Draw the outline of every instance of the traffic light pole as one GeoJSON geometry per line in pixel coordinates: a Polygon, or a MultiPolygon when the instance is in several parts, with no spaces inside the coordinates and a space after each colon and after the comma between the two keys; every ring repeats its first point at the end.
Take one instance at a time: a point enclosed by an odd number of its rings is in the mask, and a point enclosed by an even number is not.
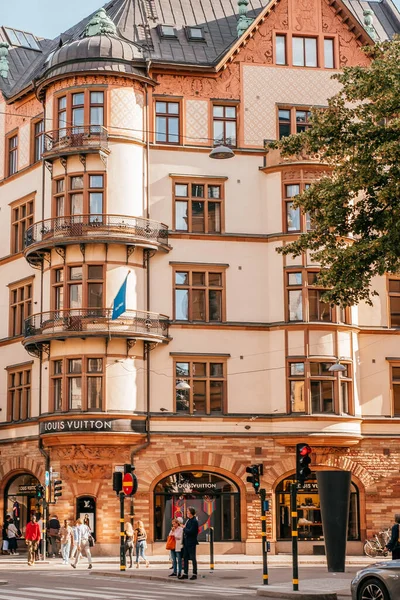
{"type": "Polygon", "coordinates": [[[267,553],[268,548],[267,543],[266,511],[266,490],[262,488],[260,489],[261,511],[261,518],[260,516],[262,527],[262,547],[263,569],[263,584],[268,586],[268,576],[267,553]]]}
{"type": "Polygon", "coordinates": [[[122,491],[119,493],[120,503],[120,571],[126,571],[126,556],[125,551],[124,534],[125,536],[124,529],[124,513],[125,495],[122,491]]]}
{"type": "Polygon", "coordinates": [[[299,587],[298,566],[298,524],[297,501],[297,482],[291,484],[291,519],[292,541],[292,549],[293,571],[293,591],[298,591],[299,587]]]}
{"type": "Polygon", "coordinates": [[[45,497],[43,500],[43,510],[42,531],[42,545],[43,543],[42,553],[43,561],[47,560],[46,559],[46,545],[47,539],[46,534],[47,512],[48,508],[47,507],[47,502],[45,497]]]}

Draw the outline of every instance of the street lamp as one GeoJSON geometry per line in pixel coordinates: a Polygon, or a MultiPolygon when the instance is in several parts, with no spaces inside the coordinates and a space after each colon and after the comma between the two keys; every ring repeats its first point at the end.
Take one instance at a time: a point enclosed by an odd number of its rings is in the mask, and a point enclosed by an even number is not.
{"type": "Polygon", "coordinates": [[[209,155],[209,158],[216,159],[226,159],[233,158],[235,155],[232,149],[227,146],[223,145],[219,145],[212,149],[212,150],[209,155]]]}
{"type": "Polygon", "coordinates": [[[183,380],[181,380],[177,382],[176,387],[177,390],[189,390],[191,389],[189,384],[185,381],[183,380]]]}
{"type": "Polygon", "coordinates": [[[346,367],[340,363],[340,359],[338,359],[336,363],[331,366],[328,370],[331,372],[337,372],[342,373],[346,371],[346,367]]]}

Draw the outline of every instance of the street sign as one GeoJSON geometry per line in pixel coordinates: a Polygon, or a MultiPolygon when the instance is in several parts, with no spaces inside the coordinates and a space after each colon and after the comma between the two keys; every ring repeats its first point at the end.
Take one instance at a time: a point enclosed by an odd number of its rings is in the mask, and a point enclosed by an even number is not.
{"type": "Polygon", "coordinates": [[[45,485],[46,487],[49,486],[50,482],[50,475],[49,471],[46,471],[45,474],[45,485]]]}
{"type": "Polygon", "coordinates": [[[114,472],[116,472],[124,473],[124,465],[117,465],[116,467],[115,465],[114,472]]]}
{"type": "Polygon", "coordinates": [[[133,477],[131,473],[126,473],[123,477],[123,483],[122,481],[123,491],[127,497],[128,496],[132,495],[133,489],[133,477]]]}
{"type": "Polygon", "coordinates": [[[60,477],[60,473],[55,471],[51,471],[51,476],[50,474],[51,480],[58,479],[60,477]]]}

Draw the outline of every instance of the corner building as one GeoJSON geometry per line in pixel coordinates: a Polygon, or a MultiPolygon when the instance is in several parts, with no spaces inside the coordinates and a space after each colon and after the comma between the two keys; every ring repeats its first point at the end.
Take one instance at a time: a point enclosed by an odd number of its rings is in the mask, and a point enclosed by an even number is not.
{"type": "MultiPolygon", "coordinates": [[[[125,463],[134,462],[140,485],[133,504],[125,503],[148,527],[150,551],[163,552],[172,517],[184,514],[188,504],[197,507],[202,541],[211,525],[215,528],[216,552],[260,553],[259,500],[246,480],[245,467],[258,462],[264,465],[263,483],[270,503],[268,535],[273,553],[287,551],[290,543],[289,486],[295,471],[295,444],[303,440],[313,447],[313,470],[342,469],[352,473],[348,552],[360,553],[364,538],[389,523],[398,497],[400,389],[399,314],[400,279],[382,276],[373,283],[379,294],[372,307],[363,305],[344,310],[324,305],[315,279],[319,267],[306,256],[299,259],[283,258],[275,250],[313,226],[309,218],[293,208],[292,198],[327,170],[306,155],[283,159],[277,151],[265,151],[265,141],[306,129],[312,106],[324,106],[339,87],[331,75],[347,65],[367,65],[361,46],[392,37],[400,28],[400,16],[391,0],[377,4],[335,0],[239,0],[199,0],[184,12],[179,0],[115,0],[51,41],[8,27],[0,27],[0,305],[3,316],[0,323],[0,511],[16,517],[23,532],[31,511],[40,511],[33,489],[50,467],[63,479],[63,493],[53,510],[62,518],[88,514],[101,552],[117,551],[119,505],[112,487],[112,472],[125,463]],[[232,147],[236,157],[226,161],[209,159],[211,148],[222,143],[232,147]],[[113,319],[114,298],[125,304],[125,311],[113,319]],[[346,369],[339,375],[328,370],[339,359],[346,369]]],[[[300,553],[314,553],[323,543],[318,490],[315,475],[299,495],[300,553]]]]}

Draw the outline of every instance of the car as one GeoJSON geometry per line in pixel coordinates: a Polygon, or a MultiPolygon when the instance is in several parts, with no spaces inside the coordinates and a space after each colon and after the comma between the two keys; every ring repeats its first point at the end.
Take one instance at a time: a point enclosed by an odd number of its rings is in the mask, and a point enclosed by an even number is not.
{"type": "Polygon", "coordinates": [[[351,584],[352,600],[400,600],[400,560],[391,560],[373,564],[363,569],[357,573],[351,584]]]}

